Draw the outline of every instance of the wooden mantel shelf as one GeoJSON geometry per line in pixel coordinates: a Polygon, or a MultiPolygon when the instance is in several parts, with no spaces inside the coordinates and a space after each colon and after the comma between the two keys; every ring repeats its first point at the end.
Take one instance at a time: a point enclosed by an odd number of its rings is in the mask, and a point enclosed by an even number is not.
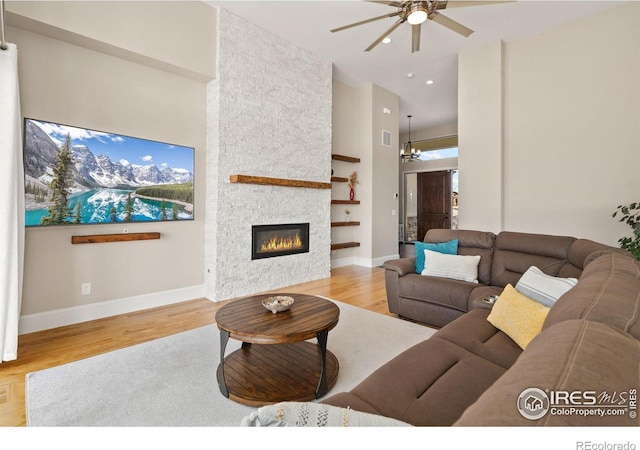
{"type": "Polygon", "coordinates": [[[160,232],[145,232],[143,233],[126,233],[108,234],[94,235],[72,236],[71,241],[72,244],[103,243],[112,242],[132,241],[141,240],[160,239],[160,232]]]}
{"type": "Polygon", "coordinates": [[[270,185],[290,187],[300,188],[331,189],[331,183],[302,180],[276,178],[256,176],[244,175],[230,175],[230,182],[233,183],[254,184],[263,185],[270,185]]]}

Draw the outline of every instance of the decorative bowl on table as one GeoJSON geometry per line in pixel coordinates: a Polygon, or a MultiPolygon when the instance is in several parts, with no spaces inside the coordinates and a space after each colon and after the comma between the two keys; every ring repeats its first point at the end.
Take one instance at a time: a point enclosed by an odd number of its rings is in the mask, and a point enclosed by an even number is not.
{"type": "Polygon", "coordinates": [[[294,302],[294,298],[287,296],[272,296],[274,297],[269,297],[262,300],[262,304],[265,308],[269,310],[274,314],[288,310],[294,302]]]}

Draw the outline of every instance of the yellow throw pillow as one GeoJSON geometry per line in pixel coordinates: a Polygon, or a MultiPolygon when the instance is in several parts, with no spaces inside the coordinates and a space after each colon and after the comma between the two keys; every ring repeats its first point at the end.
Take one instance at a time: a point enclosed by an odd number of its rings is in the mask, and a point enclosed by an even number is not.
{"type": "Polygon", "coordinates": [[[487,319],[493,326],[499,329],[506,334],[513,340],[524,350],[534,337],[539,334],[550,308],[543,305],[519,293],[513,286],[509,283],[496,301],[487,319]]]}

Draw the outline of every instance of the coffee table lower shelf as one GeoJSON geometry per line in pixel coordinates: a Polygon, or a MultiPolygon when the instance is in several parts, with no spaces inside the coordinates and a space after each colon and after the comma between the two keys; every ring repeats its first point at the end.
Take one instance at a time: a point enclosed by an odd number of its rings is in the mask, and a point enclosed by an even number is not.
{"type": "MultiPolygon", "coordinates": [[[[230,400],[250,406],[260,406],[285,401],[309,401],[315,399],[321,373],[321,353],[319,345],[305,341],[293,343],[272,345],[245,344],[238,350],[225,357],[223,366],[217,368],[217,379],[220,384],[220,371],[224,369],[224,377],[230,400]]],[[[329,390],[336,384],[339,365],[337,358],[327,349],[326,354],[326,379],[329,390]]]]}

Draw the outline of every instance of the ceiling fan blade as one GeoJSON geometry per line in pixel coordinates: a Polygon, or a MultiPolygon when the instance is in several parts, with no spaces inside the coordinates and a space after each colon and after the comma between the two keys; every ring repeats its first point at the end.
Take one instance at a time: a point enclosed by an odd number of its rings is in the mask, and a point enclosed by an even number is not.
{"type": "Polygon", "coordinates": [[[466,37],[472,34],[474,31],[455,21],[441,14],[434,10],[428,17],[429,19],[434,21],[466,37]]]}
{"type": "Polygon", "coordinates": [[[512,3],[517,0],[497,0],[489,1],[459,0],[449,0],[447,1],[440,1],[437,8],[438,10],[455,8],[460,7],[467,7],[487,5],[495,4],[512,3]]]}
{"type": "Polygon", "coordinates": [[[412,53],[416,52],[420,50],[420,44],[421,28],[421,24],[415,24],[417,25],[412,25],[412,53]]]}
{"type": "Polygon", "coordinates": [[[389,6],[396,7],[400,8],[403,7],[403,2],[393,1],[381,1],[371,0],[367,0],[368,2],[375,3],[384,4],[389,6]]]}
{"type": "Polygon", "coordinates": [[[392,17],[397,16],[401,13],[399,12],[393,12],[395,13],[391,13],[376,17],[368,19],[358,22],[354,23],[334,29],[330,30],[333,33],[337,32],[354,27],[368,23],[379,20],[392,17]]]}
{"type": "Polygon", "coordinates": [[[370,51],[380,43],[383,39],[391,34],[397,28],[403,23],[407,20],[404,18],[400,18],[397,22],[384,33],[369,46],[365,51],[366,52],[370,51]]]}

